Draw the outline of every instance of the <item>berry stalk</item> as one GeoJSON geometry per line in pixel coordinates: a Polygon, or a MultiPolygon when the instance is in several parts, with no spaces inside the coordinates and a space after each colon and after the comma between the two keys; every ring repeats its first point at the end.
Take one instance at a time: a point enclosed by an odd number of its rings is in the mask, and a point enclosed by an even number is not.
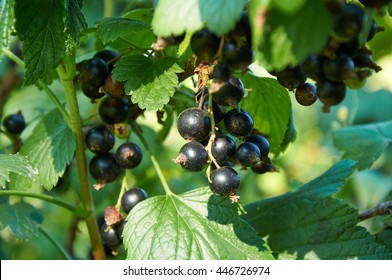
{"type": "Polygon", "coordinates": [[[100,235],[96,219],[92,195],[89,184],[86,156],[85,157],[84,139],[80,117],[79,108],[76,96],[76,93],[73,80],[76,73],[76,66],[74,53],[67,53],[64,60],[65,64],[61,64],[57,69],[58,74],[64,87],[67,101],[69,107],[71,122],[71,128],[75,137],[76,147],[75,155],[81,191],[82,202],[86,210],[90,213],[86,218],[86,222],[92,245],[92,250],[94,259],[105,259],[105,254],[100,235]]]}

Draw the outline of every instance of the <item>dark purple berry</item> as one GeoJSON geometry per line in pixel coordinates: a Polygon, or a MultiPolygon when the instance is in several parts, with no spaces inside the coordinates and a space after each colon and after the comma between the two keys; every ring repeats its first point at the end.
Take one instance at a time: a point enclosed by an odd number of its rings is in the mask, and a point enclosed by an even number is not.
{"type": "Polygon", "coordinates": [[[140,148],[137,144],[129,142],[126,142],[119,146],[116,151],[116,160],[120,167],[128,169],[130,169],[134,168],[140,164],[143,158],[141,149],[140,148]]]}
{"type": "Polygon", "coordinates": [[[221,86],[221,88],[216,92],[212,93],[212,96],[215,102],[220,105],[226,106],[230,106],[234,108],[238,106],[236,105],[241,101],[244,96],[245,92],[244,87],[242,82],[239,78],[232,76],[221,86]]]}
{"type": "Polygon", "coordinates": [[[130,110],[129,103],[127,98],[118,97],[114,97],[108,96],[101,101],[99,105],[98,111],[99,115],[103,121],[109,124],[116,124],[124,121],[127,117],[130,110]]]}
{"type": "Polygon", "coordinates": [[[101,227],[100,232],[100,234],[103,244],[108,247],[112,249],[114,249],[118,247],[118,246],[122,244],[122,241],[119,235],[118,231],[117,226],[109,226],[105,224],[101,227]]]}
{"type": "Polygon", "coordinates": [[[85,143],[87,148],[92,152],[96,154],[104,154],[109,152],[113,147],[115,142],[115,138],[113,134],[110,130],[109,128],[104,125],[97,125],[88,130],[88,131],[85,137],[85,143]]]}
{"type": "Polygon", "coordinates": [[[323,109],[322,107],[323,112],[329,112],[331,106],[336,105],[340,103],[344,100],[346,93],[346,87],[344,83],[338,83],[327,80],[323,80],[317,83],[317,95],[319,100],[324,104],[323,109]]]}
{"type": "Polygon", "coordinates": [[[246,167],[250,167],[252,166],[261,160],[261,155],[260,150],[256,144],[247,141],[242,143],[237,147],[235,154],[235,158],[236,160],[241,166],[246,167]]]}
{"type": "Polygon", "coordinates": [[[254,123],[252,118],[250,114],[246,110],[242,109],[239,111],[236,109],[231,109],[226,115],[224,119],[224,124],[226,129],[231,135],[236,136],[247,136],[253,129],[254,123]]]}
{"type": "Polygon", "coordinates": [[[201,141],[205,139],[209,134],[211,130],[211,121],[209,116],[207,112],[201,109],[197,108],[188,108],[179,114],[177,122],[177,127],[180,134],[184,139],[189,140],[201,141]]]}
{"type": "Polygon", "coordinates": [[[304,106],[309,106],[313,104],[317,101],[317,88],[314,84],[310,83],[305,83],[296,88],[295,93],[295,97],[298,103],[304,106]]]}
{"type": "Polygon", "coordinates": [[[209,186],[212,192],[219,195],[224,196],[233,196],[235,195],[240,183],[240,178],[237,172],[233,168],[224,166],[220,168],[216,169],[211,173],[210,178],[209,186]]]}
{"type": "Polygon", "coordinates": [[[218,163],[219,162],[225,162],[231,159],[231,158],[235,153],[236,148],[235,143],[231,138],[225,135],[221,135],[223,136],[217,136],[214,141],[211,147],[211,151],[212,155],[218,163]]]}
{"type": "Polygon", "coordinates": [[[121,169],[116,160],[113,154],[108,153],[108,154],[97,155],[92,158],[89,165],[89,170],[91,175],[97,182],[104,183],[108,183],[113,181],[121,174],[121,169]]]}
{"type": "Polygon", "coordinates": [[[142,189],[137,187],[133,187],[125,192],[122,196],[121,199],[121,206],[124,212],[127,214],[140,202],[148,198],[148,196],[146,192],[142,189]]]}
{"type": "Polygon", "coordinates": [[[254,143],[259,149],[260,151],[260,155],[262,160],[268,158],[268,157],[270,150],[270,146],[269,142],[263,135],[259,134],[254,134],[250,136],[245,140],[248,142],[254,143]]]}
{"type": "Polygon", "coordinates": [[[277,79],[280,84],[290,90],[293,90],[306,81],[306,77],[301,68],[301,67],[297,66],[295,67],[288,67],[282,71],[278,71],[276,74],[277,79]]]}
{"type": "Polygon", "coordinates": [[[197,172],[203,170],[207,163],[208,159],[208,155],[205,147],[201,144],[195,141],[191,141],[182,146],[179,152],[179,154],[175,161],[175,162],[180,164],[182,168],[186,169],[193,172],[197,172]]]}
{"type": "Polygon", "coordinates": [[[194,33],[191,38],[190,45],[193,52],[196,56],[202,60],[207,61],[211,61],[215,56],[219,48],[220,42],[220,38],[214,33],[208,29],[204,28],[194,33]]]}
{"type": "Polygon", "coordinates": [[[18,113],[7,115],[3,120],[3,125],[6,131],[11,134],[19,134],[25,129],[26,125],[24,118],[21,112],[19,111],[18,113]]]}

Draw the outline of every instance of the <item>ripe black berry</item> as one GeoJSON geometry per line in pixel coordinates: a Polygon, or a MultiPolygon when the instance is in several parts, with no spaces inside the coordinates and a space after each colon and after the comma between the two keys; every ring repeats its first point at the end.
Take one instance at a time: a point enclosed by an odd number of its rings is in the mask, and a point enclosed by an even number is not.
{"type": "Polygon", "coordinates": [[[235,153],[236,148],[235,143],[231,138],[225,135],[221,135],[223,136],[217,136],[214,141],[211,147],[211,151],[212,155],[218,163],[219,162],[225,162],[229,160],[235,153]]]}
{"type": "Polygon", "coordinates": [[[239,78],[232,76],[231,75],[227,82],[225,82],[223,86],[216,92],[212,93],[212,96],[215,102],[220,105],[226,106],[230,106],[234,108],[238,106],[236,105],[241,101],[244,96],[245,92],[244,87],[242,82],[239,78]]]}
{"type": "Polygon", "coordinates": [[[252,53],[252,49],[250,45],[246,43],[239,47],[235,41],[230,41],[225,43],[223,47],[222,54],[223,61],[233,68],[236,69],[242,69],[246,67],[250,64],[252,63],[252,59],[253,55],[252,53]]]}
{"type": "Polygon", "coordinates": [[[109,68],[106,62],[99,58],[91,58],[83,63],[80,72],[79,80],[81,83],[83,93],[88,97],[93,98],[100,98],[105,94],[99,92],[99,87],[104,85],[106,79],[110,73],[109,68]]]}
{"type": "Polygon", "coordinates": [[[329,80],[336,82],[340,82],[351,77],[353,75],[354,67],[354,62],[351,57],[345,54],[341,54],[334,60],[326,60],[324,64],[324,71],[325,75],[328,79],[329,80]]]}
{"type": "Polygon", "coordinates": [[[219,48],[220,42],[220,38],[214,33],[208,29],[204,28],[196,32],[192,35],[190,45],[193,52],[196,56],[202,60],[209,61],[213,59],[217,52],[219,48]]]}
{"type": "Polygon", "coordinates": [[[270,146],[269,142],[263,135],[259,134],[253,134],[246,139],[247,142],[249,142],[253,143],[259,148],[260,152],[261,159],[265,159],[268,158],[269,153],[270,149],[270,146]]]}
{"type": "Polygon", "coordinates": [[[297,66],[295,67],[288,67],[282,71],[278,71],[276,74],[277,79],[280,84],[290,90],[294,90],[297,87],[302,84],[306,82],[306,77],[301,68],[301,67],[297,66]]]}
{"type": "Polygon", "coordinates": [[[142,152],[140,148],[137,144],[129,142],[127,142],[119,146],[116,152],[116,160],[119,165],[123,168],[130,169],[134,168],[139,165],[142,160],[142,152]]]}
{"type": "Polygon", "coordinates": [[[327,80],[323,80],[317,83],[317,95],[319,100],[324,104],[323,108],[323,112],[329,112],[330,110],[330,106],[336,105],[340,103],[344,100],[346,93],[346,88],[344,83],[337,83],[327,80]]]}
{"type": "Polygon", "coordinates": [[[177,127],[180,134],[184,139],[189,140],[201,141],[205,139],[209,135],[211,128],[211,121],[208,113],[198,108],[188,108],[179,114],[177,122],[177,127]]]}
{"type": "Polygon", "coordinates": [[[19,111],[18,113],[7,115],[3,120],[3,125],[5,129],[8,133],[15,134],[19,134],[25,129],[26,125],[24,118],[21,112],[19,111]]]}
{"type": "Polygon", "coordinates": [[[123,243],[119,235],[118,230],[116,226],[108,226],[105,224],[101,227],[100,232],[100,234],[103,244],[108,247],[112,249],[114,249],[123,243]]]}
{"type": "Polygon", "coordinates": [[[97,52],[94,56],[94,58],[99,58],[103,60],[107,63],[108,63],[109,73],[111,73],[113,69],[114,63],[114,57],[115,59],[118,55],[118,53],[112,50],[104,50],[97,52]]]}
{"type": "Polygon", "coordinates": [[[245,37],[247,39],[248,43],[250,43],[251,33],[250,24],[248,14],[247,12],[243,12],[243,13],[240,19],[236,24],[233,30],[229,32],[228,37],[237,40],[243,38],[241,37],[245,37]]]}
{"type": "MultiPolygon", "coordinates": [[[[225,106],[219,105],[214,101],[212,103],[212,107],[213,115],[215,123],[216,124],[223,120],[226,113],[226,108],[225,106]]],[[[207,95],[204,100],[202,105],[202,109],[207,112],[208,110],[209,103],[209,99],[207,95]]]]}
{"type": "Polygon", "coordinates": [[[350,3],[343,6],[342,12],[337,15],[334,20],[334,24],[333,29],[334,34],[337,39],[341,41],[348,41],[358,36],[364,24],[364,20],[365,16],[361,8],[354,4],[350,3]]]}
{"type": "Polygon", "coordinates": [[[113,134],[108,127],[107,127],[103,125],[97,125],[88,130],[88,131],[85,137],[85,143],[87,148],[92,152],[98,154],[104,154],[109,152],[113,147],[115,142],[115,138],[113,134]]]}
{"type": "Polygon", "coordinates": [[[323,67],[325,58],[321,56],[314,54],[310,54],[301,65],[301,68],[304,74],[308,77],[316,81],[320,80],[321,79],[325,76],[324,73],[323,67]]]}
{"type": "Polygon", "coordinates": [[[104,98],[99,105],[98,111],[99,115],[103,121],[109,124],[114,124],[122,122],[125,120],[129,112],[129,107],[128,100],[127,98],[115,97],[107,96],[109,97],[104,98]]]}
{"type": "Polygon", "coordinates": [[[209,186],[212,192],[219,195],[226,196],[231,196],[235,195],[240,183],[240,178],[237,172],[233,168],[224,166],[215,170],[211,173],[210,178],[211,182],[209,182],[209,186]]]}
{"type": "Polygon", "coordinates": [[[213,68],[212,77],[215,83],[216,82],[223,82],[227,81],[230,77],[230,69],[227,64],[226,64],[222,62],[218,62],[213,68]]]}
{"type": "Polygon", "coordinates": [[[115,180],[121,173],[121,169],[116,160],[113,154],[108,153],[108,154],[97,155],[92,158],[89,165],[89,170],[91,175],[97,182],[104,183],[108,183],[115,180]]]}
{"type": "Polygon", "coordinates": [[[248,142],[247,141],[242,143],[237,147],[235,154],[235,158],[237,162],[241,165],[245,167],[250,167],[252,166],[261,160],[261,155],[260,150],[255,143],[248,142]]]}
{"type": "Polygon", "coordinates": [[[121,206],[124,212],[127,214],[140,202],[148,198],[148,196],[146,192],[142,189],[137,187],[134,187],[129,190],[126,191],[123,195],[121,199],[121,206]]]}
{"type": "Polygon", "coordinates": [[[311,83],[305,83],[296,88],[295,95],[295,97],[298,103],[304,106],[308,106],[314,104],[317,100],[317,90],[316,86],[311,83]]]}
{"type": "Polygon", "coordinates": [[[208,155],[206,150],[203,145],[195,141],[191,141],[182,146],[179,152],[179,156],[175,160],[176,163],[180,163],[181,167],[188,170],[193,172],[197,172],[203,170],[207,163],[208,159],[208,155]]]}
{"type": "Polygon", "coordinates": [[[242,109],[239,111],[236,109],[231,109],[226,115],[224,119],[224,124],[226,129],[231,135],[236,136],[245,136],[247,135],[252,131],[254,124],[253,120],[250,114],[246,110],[242,109]]]}

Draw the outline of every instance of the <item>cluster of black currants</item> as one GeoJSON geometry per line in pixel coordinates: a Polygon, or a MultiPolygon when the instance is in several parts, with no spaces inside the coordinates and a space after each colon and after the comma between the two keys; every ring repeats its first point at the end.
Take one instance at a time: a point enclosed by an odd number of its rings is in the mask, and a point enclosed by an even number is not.
{"type": "Polygon", "coordinates": [[[96,181],[93,188],[99,190],[108,183],[114,181],[121,173],[122,169],[132,169],[139,165],[142,160],[142,152],[140,148],[137,144],[130,142],[126,142],[122,144],[117,148],[115,153],[110,152],[114,146],[115,142],[115,136],[107,125],[95,125],[88,130],[85,137],[85,144],[88,149],[95,154],[92,158],[89,164],[89,170],[91,175],[96,181]]]}
{"type": "MultiPolygon", "coordinates": [[[[104,219],[101,223],[100,228],[100,233],[101,237],[104,247],[108,249],[112,254],[116,255],[117,249],[123,242],[123,231],[126,221],[120,211],[114,207],[109,206],[105,210],[104,219]]],[[[140,202],[148,198],[148,196],[145,190],[138,187],[134,187],[126,191],[125,191],[121,197],[121,208],[126,215],[140,202]]]]}
{"type": "Polygon", "coordinates": [[[85,143],[87,148],[92,152],[96,154],[91,160],[89,164],[89,170],[91,175],[96,181],[94,188],[98,190],[105,186],[106,184],[115,180],[120,175],[123,168],[128,169],[132,169],[139,165],[142,159],[142,152],[140,148],[137,144],[130,142],[126,142],[120,145],[114,153],[110,153],[115,143],[115,135],[121,138],[125,138],[129,136],[129,132],[125,123],[136,119],[143,111],[128,98],[124,93],[124,89],[123,84],[117,81],[113,81],[111,74],[113,68],[113,64],[119,54],[111,50],[103,50],[95,54],[93,58],[83,61],[79,66],[79,75],[78,79],[81,86],[82,92],[94,102],[99,98],[98,113],[99,117],[105,124],[95,125],[88,130],[85,137],[85,143]]]}
{"type": "Polygon", "coordinates": [[[365,43],[371,40],[377,32],[382,31],[383,27],[378,27],[374,19],[373,19],[365,42],[361,42],[360,37],[366,25],[365,21],[366,16],[363,8],[353,3],[347,3],[343,0],[324,0],[325,6],[334,16],[333,29],[327,44],[322,51],[317,54],[312,54],[307,57],[304,62],[293,67],[288,67],[280,71],[270,71],[271,74],[276,76],[280,84],[290,90],[295,91],[295,97],[299,104],[306,106],[312,105],[318,98],[323,104],[323,112],[329,112],[331,106],[339,104],[343,101],[346,95],[346,87],[356,89],[362,87],[366,80],[374,71],[378,72],[382,69],[372,59],[372,51],[366,47],[365,43]],[[306,82],[307,78],[312,79],[316,84],[306,82]]]}

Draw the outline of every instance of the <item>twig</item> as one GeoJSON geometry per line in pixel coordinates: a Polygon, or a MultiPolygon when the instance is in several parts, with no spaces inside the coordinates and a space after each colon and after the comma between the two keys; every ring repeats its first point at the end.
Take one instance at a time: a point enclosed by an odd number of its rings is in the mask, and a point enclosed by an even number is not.
{"type": "Polygon", "coordinates": [[[362,221],[376,216],[387,215],[392,215],[392,201],[387,201],[389,202],[384,202],[380,203],[376,206],[363,212],[364,213],[359,214],[359,220],[362,221]]]}

